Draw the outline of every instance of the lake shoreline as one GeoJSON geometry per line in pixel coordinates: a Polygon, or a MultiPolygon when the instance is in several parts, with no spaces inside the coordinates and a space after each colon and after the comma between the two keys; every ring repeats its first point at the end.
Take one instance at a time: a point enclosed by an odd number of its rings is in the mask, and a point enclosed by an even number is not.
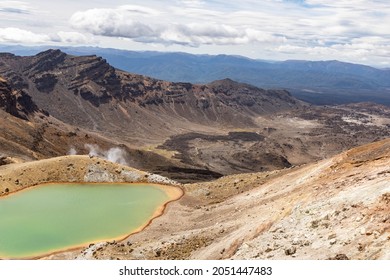
{"type": "Polygon", "coordinates": [[[146,172],[127,166],[114,163],[98,157],[90,157],[86,155],[74,155],[72,156],[64,156],[21,163],[16,163],[0,166],[0,198],[6,196],[24,189],[33,187],[39,185],[54,183],[74,183],[78,184],[89,183],[138,183],[153,184],[173,186],[179,186],[180,184],[174,181],[164,177],[146,172]]]}
{"type": "MultiPolygon", "coordinates": [[[[120,242],[124,240],[133,235],[142,231],[147,227],[157,218],[163,215],[166,209],[169,204],[178,200],[185,194],[183,189],[181,187],[169,185],[153,183],[141,182],[133,183],[121,182],[115,183],[117,182],[93,182],[89,183],[83,182],[79,183],[75,182],[59,182],[59,184],[72,185],[100,185],[122,185],[144,185],[158,187],[164,191],[168,197],[168,201],[162,205],[158,207],[151,216],[145,223],[128,233],[124,235],[116,237],[117,238],[107,239],[93,240],[89,242],[66,248],[62,250],[54,250],[44,254],[40,254],[36,256],[32,256],[21,258],[14,258],[0,255],[0,260],[26,260],[39,259],[50,256],[56,254],[74,251],[83,248],[85,248],[93,244],[104,242],[114,242],[112,241],[120,242]]],[[[36,185],[10,192],[5,195],[0,196],[0,200],[25,190],[28,190],[34,187],[39,187],[36,185]]],[[[58,184],[53,182],[48,183],[40,184],[38,185],[41,186],[53,184],[58,184]]]]}

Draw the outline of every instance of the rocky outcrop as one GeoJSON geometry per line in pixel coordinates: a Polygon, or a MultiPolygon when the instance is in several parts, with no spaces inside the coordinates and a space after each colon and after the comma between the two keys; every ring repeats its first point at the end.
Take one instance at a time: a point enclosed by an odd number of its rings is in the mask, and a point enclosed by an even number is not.
{"type": "Polygon", "coordinates": [[[54,71],[58,71],[58,67],[63,63],[67,55],[59,50],[47,50],[49,51],[42,52],[35,56],[28,59],[24,58],[28,64],[23,68],[24,72],[30,74],[30,76],[41,73],[46,72],[54,71]]]}
{"type": "Polygon", "coordinates": [[[35,112],[38,112],[39,110],[36,104],[32,100],[30,96],[23,91],[14,91],[7,82],[6,80],[0,77],[0,108],[10,114],[16,117],[26,120],[29,118],[29,115],[35,112]]]}
{"type": "MultiPolygon", "coordinates": [[[[68,156],[56,157],[48,159],[17,164],[3,168],[0,173],[0,196],[5,195],[9,192],[15,192],[33,186],[46,183],[69,182],[104,183],[151,183],[167,185],[173,185],[180,186],[180,183],[162,176],[138,170],[127,166],[121,165],[96,157],[91,157],[84,155],[76,155],[74,156],[68,156]]],[[[0,159],[2,158],[0,153],[0,159]]]]}

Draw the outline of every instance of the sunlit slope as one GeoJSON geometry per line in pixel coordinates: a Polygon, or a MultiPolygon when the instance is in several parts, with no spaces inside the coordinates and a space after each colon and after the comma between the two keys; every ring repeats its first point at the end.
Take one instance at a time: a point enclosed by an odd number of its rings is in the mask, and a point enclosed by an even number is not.
{"type": "MultiPolygon", "coordinates": [[[[227,176],[213,182],[185,185],[186,194],[179,202],[171,206],[163,217],[144,231],[128,239],[131,244],[132,258],[171,259],[336,259],[390,259],[390,140],[385,140],[353,149],[329,159],[312,164],[276,172],[246,174],[227,176]]],[[[130,258],[122,253],[120,245],[106,244],[103,249],[95,254],[95,258],[130,258]]]]}

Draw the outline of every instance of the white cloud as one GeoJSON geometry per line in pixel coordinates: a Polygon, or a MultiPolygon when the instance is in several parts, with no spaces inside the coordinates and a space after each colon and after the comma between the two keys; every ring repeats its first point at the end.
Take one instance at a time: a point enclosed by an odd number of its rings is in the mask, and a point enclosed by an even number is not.
{"type": "Polygon", "coordinates": [[[50,37],[48,35],[42,34],[37,34],[30,31],[25,30],[17,28],[0,28],[0,42],[5,43],[25,43],[29,44],[34,43],[44,43],[48,41],[50,41],[50,37]]]}
{"type": "Polygon", "coordinates": [[[14,13],[19,14],[26,14],[30,13],[31,9],[28,3],[27,2],[15,1],[1,1],[0,4],[0,12],[14,13]]]}
{"type": "MultiPolygon", "coordinates": [[[[195,47],[202,45],[228,45],[245,44],[253,42],[281,42],[286,39],[281,36],[275,36],[267,32],[250,28],[245,28],[235,27],[225,24],[216,22],[202,23],[196,22],[182,23],[172,22],[165,19],[161,21],[158,13],[137,7],[137,11],[147,12],[148,18],[134,14],[134,6],[130,9],[125,9],[129,6],[123,6],[116,9],[93,9],[82,12],[78,12],[73,15],[70,20],[71,24],[74,28],[86,31],[96,35],[115,37],[128,38],[138,42],[159,43],[169,45],[174,44],[195,47]]],[[[172,18],[176,19],[178,18],[172,15],[172,18]]]]}
{"type": "Polygon", "coordinates": [[[77,45],[87,44],[93,41],[86,36],[80,33],[76,32],[68,32],[60,31],[56,34],[47,34],[35,33],[27,30],[16,28],[0,28],[0,43],[14,43],[21,44],[19,43],[28,44],[43,44],[60,43],[68,45],[70,44],[77,45]]]}
{"type": "Polygon", "coordinates": [[[177,1],[179,5],[181,4],[185,6],[192,7],[201,7],[205,5],[206,4],[205,1],[199,0],[180,0],[178,1],[177,1]]]}
{"type": "Polygon", "coordinates": [[[27,2],[19,1],[0,1],[1,43],[6,41],[24,43],[41,42],[49,36],[49,40],[69,44],[90,44],[99,40],[101,46],[134,49],[151,49],[211,53],[226,52],[260,58],[282,59],[294,57],[316,59],[315,54],[320,59],[347,59],[358,61],[362,57],[376,64],[387,59],[390,47],[390,2],[383,0],[358,0],[354,1],[344,0],[266,0],[262,1],[252,0],[232,1],[212,0],[169,0],[165,1],[147,0],[126,1],[122,0],[100,1],[57,1],[39,0],[27,2]],[[6,27],[20,29],[12,33],[5,31],[6,27]],[[29,33],[22,39],[21,30],[29,33]],[[132,5],[124,5],[131,1],[132,5]],[[38,27],[37,22],[43,22],[38,27]]]}
{"type": "Polygon", "coordinates": [[[117,9],[93,9],[82,12],[77,12],[71,17],[70,22],[73,27],[77,29],[81,29],[96,35],[115,37],[134,38],[138,38],[156,36],[157,32],[147,25],[135,20],[131,19],[134,9],[128,10],[126,7],[117,9]]]}
{"type": "Polygon", "coordinates": [[[118,8],[118,10],[121,10],[137,14],[148,15],[158,15],[162,13],[158,10],[148,7],[137,5],[123,5],[118,8]]]}
{"type": "Polygon", "coordinates": [[[87,44],[92,40],[88,38],[85,35],[78,32],[68,32],[60,31],[57,33],[58,37],[58,41],[62,43],[69,44],[77,44],[75,45],[87,44]]]}
{"type": "Polygon", "coordinates": [[[349,61],[361,63],[366,63],[371,60],[376,62],[376,64],[383,64],[383,59],[390,58],[390,40],[379,37],[363,37],[354,39],[347,43],[339,44],[334,44],[330,46],[323,46],[319,45],[313,46],[301,46],[288,44],[279,46],[273,50],[279,53],[283,53],[289,56],[294,55],[296,58],[312,60],[319,60],[336,59],[345,61],[349,61]]]}
{"type": "Polygon", "coordinates": [[[197,47],[201,45],[237,45],[246,44],[254,42],[282,42],[286,38],[274,36],[265,32],[252,29],[240,29],[224,24],[220,25],[196,24],[187,24],[185,25],[178,25],[173,28],[169,28],[162,33],[159,38],[163,42],[170,44],[177,44],[197,47]]]}

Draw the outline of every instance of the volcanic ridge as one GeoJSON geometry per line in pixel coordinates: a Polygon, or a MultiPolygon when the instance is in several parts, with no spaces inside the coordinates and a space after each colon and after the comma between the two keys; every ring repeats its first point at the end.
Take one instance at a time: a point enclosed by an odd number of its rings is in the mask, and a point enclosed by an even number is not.
{"type": "Polygon", "coordinates": [[[389,181],[390,151],[390,108],[372,103],[362,103],[334,106],[315,106],[298,100],[285,90],[267,90],[225,79],[206,84],[172,83],[115,69],[102,58],[95,56],[71,56],[59,50],[49,50],[33,56],[22,57],[7,53],[0,54],[0,196],[42,183],[57,182],[149,182],[180,186],[186,192],[181,199],[168,205],[164,215],[152,222],[145,230],[122,241],[95,244],[85,249],[50,255],[49,259],[268,259],[390,259],[389,181]]]}

